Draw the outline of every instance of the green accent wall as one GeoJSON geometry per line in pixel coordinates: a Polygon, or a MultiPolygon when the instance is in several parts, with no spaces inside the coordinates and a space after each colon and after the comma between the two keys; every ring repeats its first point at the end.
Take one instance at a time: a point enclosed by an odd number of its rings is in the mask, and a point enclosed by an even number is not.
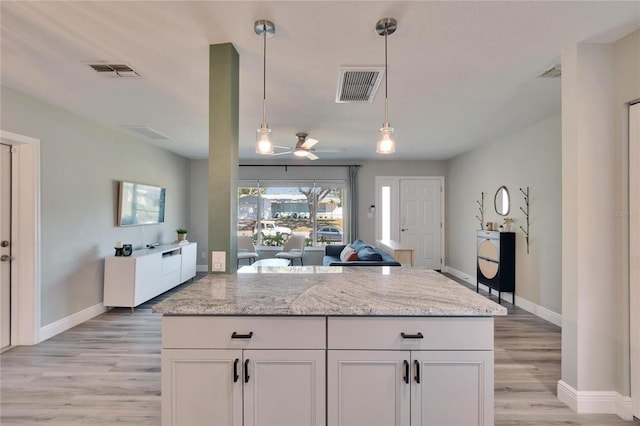
{"type": "Polygon", "coordinates": [[[208,260],[208,267],[211,272],[211,251],[224,251],[226,255],[225,273],[236,273],[237,242],[235,235],[237,227],[237,185],[239,164],[238,160],[239,124],[239,55],[231,43],[210,45],[209,111],[209,186],[208,245],[209,249],[208,260]]]}

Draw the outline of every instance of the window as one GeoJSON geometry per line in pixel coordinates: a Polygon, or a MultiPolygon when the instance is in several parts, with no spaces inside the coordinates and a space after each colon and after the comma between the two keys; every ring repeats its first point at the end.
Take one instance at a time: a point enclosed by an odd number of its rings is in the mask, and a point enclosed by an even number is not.
{"type": "Polygon", "coordinates": [[[244,185],[238,188],[238,234],[253,235],[256,245],[265,247],[274,246],[283,246],[290,234],[305,234],[307,246],[320,246],[328,244],[342,244],[344,227],[343,214],[345,187],[344,181],[335,182],[323,181],[268,182],[261,181],[253,185],[244,185]]]}
{"type": "Polygon", "coordinates": [[[391,186],[382,186],[381,190],[382,190],[381,222],[382,230],[382,240],[390,240],[391,238],[391,186]]]}

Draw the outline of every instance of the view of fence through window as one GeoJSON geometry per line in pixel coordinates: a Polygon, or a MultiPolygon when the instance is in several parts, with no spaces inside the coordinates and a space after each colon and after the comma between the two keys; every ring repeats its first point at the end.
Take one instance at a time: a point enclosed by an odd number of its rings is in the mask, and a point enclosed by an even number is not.
{"type": "Polygon", "coordinates": [[[314,246],[330,244],[343,244],[343,215],[344,185],[308,183],[303,186],[286,186],[242,187],[238,188],[238,235],[253,235],[255,245],[263,246],[283,246],[289,236],[294,233],[306,236],[306,246],[314,246]]]}

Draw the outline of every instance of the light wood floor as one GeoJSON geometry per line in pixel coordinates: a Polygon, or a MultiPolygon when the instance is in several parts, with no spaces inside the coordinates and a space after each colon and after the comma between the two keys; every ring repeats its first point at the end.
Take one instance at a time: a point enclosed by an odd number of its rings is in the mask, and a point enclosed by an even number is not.
{"type": "MultiPolygon", "coordinates": [[[[36,346],[15,348],[0,355],[0,422],[1,426],[20,425],[160,425],[160,315],[151,313],[151,306],[172,292],[139,306],[131,316],[128,309],[114,309],[36,346]]],[[[503,305],[509,308],[509,316],[496,318],[495,333],[495,425],[639,425],[632,422],[624,422],[614,415],[578,415],[556,399],[556,386],[560,376],[560,328],[503,301],[503,305]]]]}

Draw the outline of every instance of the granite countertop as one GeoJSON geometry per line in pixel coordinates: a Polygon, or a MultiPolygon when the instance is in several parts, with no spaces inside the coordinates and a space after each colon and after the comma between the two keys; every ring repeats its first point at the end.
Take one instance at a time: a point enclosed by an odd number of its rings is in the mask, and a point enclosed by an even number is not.
{"type": "Polygon", "coordinates": [[[153,312],[169,315],[288,315],[313,316],[486,316],[507,315],[507,309],[433,270],[418,268],[386,267],[341,267],[295,266],[291,267],[243,267],[234,275],[209,275],[187,286],[171,297],[153,306],[153,312]]]}

